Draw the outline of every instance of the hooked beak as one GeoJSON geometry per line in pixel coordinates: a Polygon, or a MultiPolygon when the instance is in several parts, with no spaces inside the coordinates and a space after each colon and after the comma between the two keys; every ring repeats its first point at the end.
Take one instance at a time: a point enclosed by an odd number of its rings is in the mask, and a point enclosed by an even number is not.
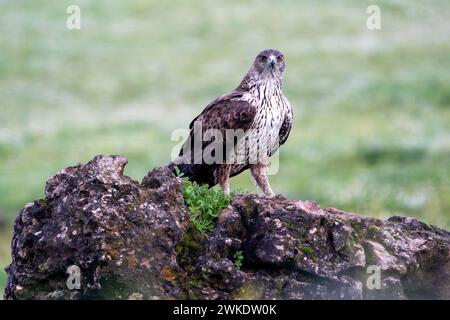
{"type": "Polygon", "coordinates": [[[277,61],[275,56],[274,55],[270,55],[267,61],[267,64],[271,66],[274,66],[275,65],[277,61]]]}

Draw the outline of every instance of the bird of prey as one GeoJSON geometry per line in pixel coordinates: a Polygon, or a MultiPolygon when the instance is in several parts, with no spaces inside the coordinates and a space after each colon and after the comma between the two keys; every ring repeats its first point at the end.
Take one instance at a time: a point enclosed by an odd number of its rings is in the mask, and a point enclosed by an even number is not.
{"type": "Polygon", "coordinates": [[[288,138],[293,122],[293,113],[290,104],[281,89],[285,65],[284,55],[280,51],[273,49],[267,49],[257,55],[251,67],[236,89],[213,100],[205,108],[190,124],[190,133],[177,158],[171,162],[170,166],[190,180],[199,184],[207,184],[211,187],[219,183],[224,194],[230,194],[230,177],[237,175],[249,168],[256,183],[266,196],[274,196],[268,180],[268,171],[269,159],[288,138]]]}

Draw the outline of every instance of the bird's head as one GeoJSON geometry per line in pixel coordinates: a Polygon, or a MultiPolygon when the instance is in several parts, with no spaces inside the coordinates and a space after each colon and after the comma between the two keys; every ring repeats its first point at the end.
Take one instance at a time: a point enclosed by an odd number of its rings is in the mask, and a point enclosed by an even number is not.
{"type": "Polygon", "coordinates": [[[284,55],[279,50],[273,49],[267,49],[260,52],[256,57],[248,73],[246,74],[237,88],[239,90],[247,91],[256,86],[269,85],[274,88],[281,88],[282,80],[285,68],[285,64],[284,55]]]}
{"type": "Polygon", "coordinates": [[[261,75],[274,76],[280,76],[283,74],[285,67],[284,55],[278,50],[274,49],[266,49],[258,54],[255,59],[253,64],[253,68],[257,73],[261,75]]]}

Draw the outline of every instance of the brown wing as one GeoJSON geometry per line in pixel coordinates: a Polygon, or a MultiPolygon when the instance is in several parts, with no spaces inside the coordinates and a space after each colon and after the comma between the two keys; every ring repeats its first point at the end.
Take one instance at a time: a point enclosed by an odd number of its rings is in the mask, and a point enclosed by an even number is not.
{"type": "MultiPolygon", "coordinates": [[[[236,130],[240,129],[244,131],[248,130],[251,126],[254,120],[256,113],[256,108],[243,99],[242,101],[242,93],[234,91],[218,98],[207,105],[200,115],[197,116],[190,124],[189,128],[191,129],[189,137],[179,154],[182,155],[185,148],[188,144],[193,148],[194,147],[192,141],[196,134],[203,134],[209,129],[215,129],[220,131],[224,139],[226,139],[226,130],[231,129],[236,130]],[[201,126],[201,130],[194,131],[194,125],[201,126]]],[[[215,141],[203,141],[202,146],[202,151],[211,143],[215,141]]],[[[237,140],[232,143],[236,144],[237,140]]],[[[223,141],[224,145],[225,147],[225,141],[223,141]]]]}
{"type": "Polygon", "coordinates": [[[286,115],[279,132],[279,144],[281,145],[285,143],[290,133],[292,126],[293,120],[292,113],[290,113],[286,115]]]}
{"type": "Polygon", "coordinates": [[[221,150],[223,156],[220,160],[226,160],[227,156],[226,151],[233,150],[230,144],[236,145],[239,140],[235,139],[227,142],[227,129],[239,130],[247,131],[251,126],[254,120],[256,113],[256,108],[246,101],[242,99],[242,92],[234,91],[216,99],[206,106],[202,113],[193,120],[190,125],[191,130],[188,138],[180,151],[180,156],[183,156],[185,163],[178,166],[182,173],[193,181],[200,183],[206,183],[211,186],[216,184],[214,172],[217,167],[217,163],[209,164],[203,162],[203,153],[207,147],[211,150],[221,150]],[[216,141],[215,136],[209,140],[204,142],[201,138],[208,129],[215,129],[222,134],[223,139],[216,141]],[[202,140],[200,148],[195,144],[202,140]]]}
{"type": "Polygon", "coordinates": [[[189,128],[192,129],[194,124],[197,120],[201,120],[207,128],[214,128],[219,129],[223,128],[230,129],[236,129],[240,128],[246,130],[251,126],[257,109],[242,99],[243,93],[238,91],[233,91],[231,92],[219,97],[208,104],[202,112],[195,118],[191,121],[189,128]],[[211,119],[213,121],[207,121],[211,119]]]}

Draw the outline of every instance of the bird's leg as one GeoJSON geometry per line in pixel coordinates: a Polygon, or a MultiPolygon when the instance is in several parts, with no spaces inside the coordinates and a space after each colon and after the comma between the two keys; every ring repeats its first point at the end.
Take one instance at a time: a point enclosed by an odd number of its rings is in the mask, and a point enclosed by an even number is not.
{"type": "Polygon", "coordinates": [[[256,183],[266,196],[267,196],[271,197],[275,195],[272,190],[269,183],[268,174],[268,165],[266,164],[258,163],[260,164],[256,164],[250,165],[251,174],[256,182],[256,183]]]}
{"type": "Polygon", "coordinates": [[[219,184],[221,188],[225,195],[229,195],[230,193],[230,181],[231,165],[227,164],[224,164],[219,167],[218,172],[218,178],[219,184]]]}

